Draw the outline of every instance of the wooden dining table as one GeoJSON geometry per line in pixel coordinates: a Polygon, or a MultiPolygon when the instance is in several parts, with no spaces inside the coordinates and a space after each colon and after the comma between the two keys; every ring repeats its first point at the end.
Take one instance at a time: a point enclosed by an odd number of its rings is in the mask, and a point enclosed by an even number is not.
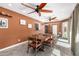
{"type": "Polygon", "coordinates": [[[40,34],[36,34],[31,36],[30,36],[28,40],[28,49],[28,51],[30,47],[31,49],[31,47],[36,50],[36,49],[39,50],[37,49],[42,49],[43,51],[44,47],[43,44],[47,41],[49,41],[47,40],[51,38],[51,36],[49,35],[40,34]],[[29,42],[30,40],[31,42],[30,44],[29,42]]]}

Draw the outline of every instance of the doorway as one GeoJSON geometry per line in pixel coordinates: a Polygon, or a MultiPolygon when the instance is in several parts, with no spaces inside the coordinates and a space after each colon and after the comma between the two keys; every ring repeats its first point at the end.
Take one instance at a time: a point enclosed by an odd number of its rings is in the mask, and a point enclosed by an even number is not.
{"type": "Polygon", "coordinates": [[[52,25],[52,35],[53,33],[56,37],[57,35],[57,25],[52,25]]]}

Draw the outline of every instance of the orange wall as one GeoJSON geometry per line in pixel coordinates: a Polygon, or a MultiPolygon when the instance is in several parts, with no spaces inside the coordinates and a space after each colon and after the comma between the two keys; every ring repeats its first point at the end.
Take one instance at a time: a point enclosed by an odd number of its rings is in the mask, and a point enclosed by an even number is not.
{"type": "Polygon", "coordinates": [[[62,22],[58,21],[54,22],[48,22],[44,23],[49,25],[48,31],[49,29],[49,31],[47,32],[52,33],[52,25],[57,25],[57,32],[61,32],[62,34],[62,22]]]}
{"type": "MultiPolygon", "coordinates": [[[[34,19],[20,14],[7,9],[0,7],[0,12],[4,12],[11,15],[12,17],[11,18],[7,17],[8,19],[8,28],[6,29],[1,29],[0,27],[0,48],[3,48],[17,43],[22,42],[26,40],[27,40],[28,36],[29,36],[36,33],[44,33],[44,24],[41,23],[41,22],[34,19]],[[20,25],[20,19],[25,19],[27,21],[27,25],[20,25]],[[38,31],[35,30],[34,25],[36,23],[40,23],[40,30],[38,31]],[[33,26],[32,30],[31,28],[30,30],[27,26],[28,24],[32,24],[33,26]],[[19,40],[21,41],[18,41],[19,40]]],[[[57,30],[58,32],[62,32],[62,28],[61,24],[63,23],[59,22],[53,22],[55,23],[52,22],[50,23],[44,23],[47,24],[51,24],[49,25],[55,24],[59,25],[57,26],[57,30]]],[[[0,16],[1,19],[2,17],[5,18],[3,16],[0,16]]],[[[52,31],[49,29],[49,33],[50,32],[52,31]]],[[[50,28],[52,26],[48,27],[50,28]]]]}
{"type": "MultiPolygon", "coordinates": [[[[7,17],[8,19],[8,28],[6,29],[1,29],[0,27],[0,48],[2,48],[15,44],[19,42],[18,40],[20,40],[20,42],[27,40],[27,37],[35,33],[43,32],[42,31],[42,29],[39,30],[41,31],[35,31],[34,24],[36,23],[40,23],[42,28],[42,23],[29,17],[22,15],[17,13],[4,8],[0,7],[0,12],[4,12],[11,15],[12,17],[11,18],[7,17]],[[20,19],[25,19],[27,21],[27,25],[20,25],[20,19]],[[28,24],[32,24],[33,26],[32,30],[31,28],[30,30],[27,26],[28,24]]],[[[1,19],[2,17],[5,18],[3,16],[0,16],[1,19]]]]}

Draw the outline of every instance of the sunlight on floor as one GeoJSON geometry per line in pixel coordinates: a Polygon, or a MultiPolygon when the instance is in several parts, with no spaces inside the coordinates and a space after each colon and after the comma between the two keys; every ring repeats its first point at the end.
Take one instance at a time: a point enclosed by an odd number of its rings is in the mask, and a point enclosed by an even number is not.
{"type": "Polygon", "coordinates": [[[68,48],[70,47],[70,44],[65,43],[61,42],[57,42],[57,46],[58,45],[68,48]]]}
{"type": "Polygon", "coordinates": [[[61,50],[55,49],[52,51],[53,54],[57,56],[61,56],[60,51],[61,50]]]}
{"type": "Polygon", "coordinates": [[[58,39],[59,41],[68,43],[68,40],[64,39],[58,39]]]}

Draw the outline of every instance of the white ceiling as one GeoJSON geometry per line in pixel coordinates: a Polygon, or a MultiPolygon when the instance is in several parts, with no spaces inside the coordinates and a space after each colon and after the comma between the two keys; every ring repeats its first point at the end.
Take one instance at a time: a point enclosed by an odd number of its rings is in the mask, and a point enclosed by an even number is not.
{"type": "MultiPolygon", "coordinates": [[[[47,22],[48,21],[48,17],[51,17],[49,16],[54,17],[54,16],[57,17],[58,20],[63,20],[69,17],[70,17],[71,13],[72,13],[76,5],[76,3],[49,3],[43,8],[46,9],[54,11],[51,13],[42,13],[41,12],[42,16],[37,16],[39,15],[34,13],[30,14],[26,14],[28,13],[32,11],[33,11],[33,10],[20,4],[21,3],[0,3],[0,6],[11,10],[14,11],[15,11],[19,13],[33,18],[37,20],[44,21],[42,22],[47,22]]],[[[36,5],[40,3],[31,3],[32,5],[36,4],[36,5]]]]}

